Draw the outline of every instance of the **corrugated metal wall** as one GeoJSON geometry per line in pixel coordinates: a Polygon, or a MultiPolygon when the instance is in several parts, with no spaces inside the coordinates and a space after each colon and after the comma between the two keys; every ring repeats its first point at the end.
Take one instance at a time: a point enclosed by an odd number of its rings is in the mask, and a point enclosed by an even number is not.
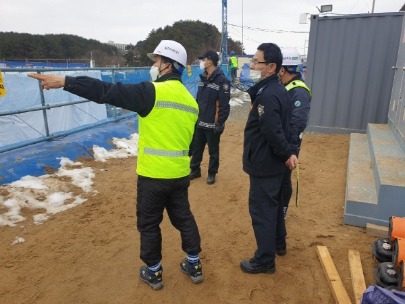
{"type": "Polygon", "coordinates": [[[392,68],[396,63],[403,21],[405,13],[389,13],[326,17],[311,16],[311,23],[308,54],[306,82],[313,92],[309,122],[306,130],[327,133],[347,133],[358,132],[365,133],[368,123],[387,123],[389,106],[394,74],[392,68]]]}

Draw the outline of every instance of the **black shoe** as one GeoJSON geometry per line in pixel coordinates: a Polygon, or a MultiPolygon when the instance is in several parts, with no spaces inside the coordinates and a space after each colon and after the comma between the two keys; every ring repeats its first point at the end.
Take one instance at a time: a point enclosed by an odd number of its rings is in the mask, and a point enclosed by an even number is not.
{"type": "Polygon", "coordinates": [[[253,274],[262,273],[266,273],[270,274],[274,273],[276,269],[274,261],[268,264],[260,264],[253,261],[253,259],[249,259],[251,260],[244,260],[240,263],[240,267],[244,272],[253,274]]]}
{"type": "Polygon", "coordinates": [[[142,266],[140,269],[140,279],[150,285],[152,289],[156,290],[160,289],[164,286],[163,283],[162,276],[163,268],[161,267],[159,271],[155,272],[151,272],[147,266],[142,266]]]}
{"type": "Polygon", "coordinates": [[[203,281],[202,269],[202,265],[200,261],[196,263],[190,263],[187,259],[183,259],[180,263],[180,267],[182,272],[189,275],[193,283],[197,284],[203,281]]]}
{"type": "Polygon", "coordinates": [[[197,169],[191,169],[191,171],[189,175],[191,181],[192,180],[196,178],[201,177],[201,169],[199,168],[195,168],[197,169]]]}
{"type": "Polygon", "coordinates": [[[208,173],[207,184],[208,184],[210,185],[215,183],[215,177],[216,173],[208,173]]]}
{"type": "Polygon", "coordinates": [[[286,243],[280,245],[276,245],[276,254],[280,256],[282,256],[286,255],[287,252],[286,247],[286,243]]]}

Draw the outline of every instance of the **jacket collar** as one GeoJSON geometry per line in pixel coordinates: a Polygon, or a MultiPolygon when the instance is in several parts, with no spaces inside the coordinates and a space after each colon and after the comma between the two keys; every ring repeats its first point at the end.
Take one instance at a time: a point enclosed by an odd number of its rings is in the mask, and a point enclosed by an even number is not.
{"type": "Polygon", "coordinates": [[[182,82],[181,79],[181,74],[175,73],[170,73],[166,74],[158,78],[155,82],[164,82],[168,80],[177,80],[181,82],[182,82]]]}
{"type": "Polygon", "coordinates": [[[252,102],[255,100],[256,96],[256,95],[261,88],[271,82],[277,82],[278,80],[278,74],[276,73],[262,80],[258,83],[256,84],[247,91],[251,98],[252,102]]]}
{"type": "MultiPolygon", "coordinates": [[[[224,74],[221,68],[217,67],[211,75],[210,74],[209,80],[214,79],[217,75],[224,74]]],[[[204,73],[199,75],[201,79],[201,81],[206,82],[207,80],[207,72],[205,71],[204,73]]]]}

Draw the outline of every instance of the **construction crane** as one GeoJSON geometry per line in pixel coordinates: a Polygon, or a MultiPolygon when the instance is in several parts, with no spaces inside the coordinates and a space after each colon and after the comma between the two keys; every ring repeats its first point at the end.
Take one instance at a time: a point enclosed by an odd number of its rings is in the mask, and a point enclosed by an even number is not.
{"type": "Polygon", "coordinates": [[[228,63],[228,47],[227,49],[228,41],[227,21],[227,0],[221,0],[222,2],[222,34],[221,47],[222,63],[228,63]]]}

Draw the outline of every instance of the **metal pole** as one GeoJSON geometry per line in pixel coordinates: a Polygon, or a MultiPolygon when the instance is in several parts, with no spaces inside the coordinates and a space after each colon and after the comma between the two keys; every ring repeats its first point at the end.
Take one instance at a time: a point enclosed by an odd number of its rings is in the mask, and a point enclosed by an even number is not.
{"type": "MultiPolygon", "coordinates": [[[[117,108],[114,106],[113,116],[114,120],[117,120],[117,108]]],[[[115,78],[115,69],[113,69],[112,72],[112,83],[114,84],[116,83],[115,78]]]]}
{"type": "MultiPolygon", "coordinates": [[[[46,133],[46,137],[50,138],[49,137],[49,128],[48,124],[46,108],[42,110],[43,114],[44,124],[46,133]]],[[[45,100],[43,90],[41,86],[41,82],[39,81],[38,80],[39,90],[40,88],[40,93],[41,103],[44,108],[45,105],[45,100]]],[[[39,74],[42,72],[39,70],[37,70],[37,73],[39,74]]]]}
{"type": "Polygon", "coordinates": [[[372,12],[370,13],[374,13],[375,4],[375,0],[373,0],[372,8],[372,12]]]}
{"type": "Polygon", "coordinates": [[[243,0],[242,1],[242,56],[244,51],[243,34],[243,0]]]}

